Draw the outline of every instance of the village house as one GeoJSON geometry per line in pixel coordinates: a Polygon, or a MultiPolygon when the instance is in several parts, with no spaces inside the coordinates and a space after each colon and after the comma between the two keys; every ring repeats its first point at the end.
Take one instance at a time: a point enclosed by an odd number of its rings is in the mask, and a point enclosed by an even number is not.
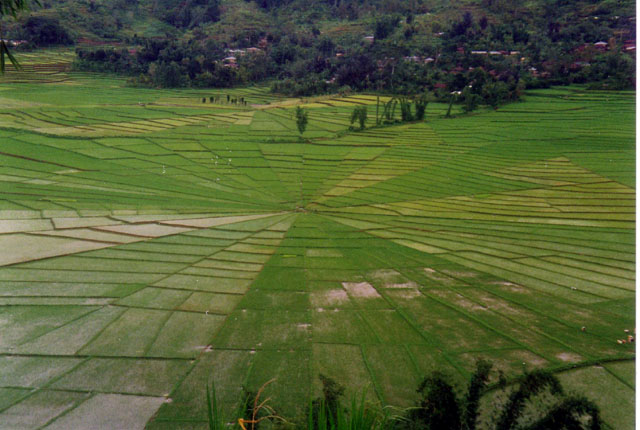
{"type": "Polygon", "coordinates": [[[1,41],[10,46],[16,47],[27,43],[27,41],[25,40],[17,40],[1,39],[3,40],[1,41]]]}
{"type": "Polygon", "coordinates": [[[635,47],[636,43],[635,40],[625,40],[623,44],[623,51],[626,52],[635,52],[636,46],[635,47]]]}
{"type": "Polygon", "coordinates": [[[241,49],[227,49],[225,52],[230,56],[236,57],[237,56],[242,56],[245,54],[245,50],[241,49]]]}
{"type": "Polygon", "coordinates": [[[608,49],[609,45],[608,43],[603,41],[601,41],[594,43],[594,45],[593,45],[596,49],[601,51],[605,51],[608,49]]]}
{"type": "Polygon", "coordinates": [[[224,58],[222,61],[224,67],[235,68],[239,67],[238,66],[237,63],[237,58],[234,56],[231,56],[224,58]]]}
{"type": "Polygon", "coordinates": [[[507,56],[516,55],[520,54],[520,51],[498,50],[489,51],[483,50],[472,50],[471,53],[473,55],[500,55],[507,56]]]}

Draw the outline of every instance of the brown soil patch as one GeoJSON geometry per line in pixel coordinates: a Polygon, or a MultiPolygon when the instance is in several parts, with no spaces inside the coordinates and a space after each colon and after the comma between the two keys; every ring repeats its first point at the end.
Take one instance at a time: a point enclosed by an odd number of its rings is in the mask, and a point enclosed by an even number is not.
{"type": "Polygon", "coordinates": [[[418,286],[415,282],[411,281],[408,282],[400,283],[385,284],[384,286],[385,288],[404,289],[416,289],[418,286]]]}
{"type": "Polygon", "coordinates": [[[307,249],[306,252],[306,256],[311,257],[343,257],[343,255],[339,250],[335,249],[307,249]]]}
{"type": "Polygon", "coordinates": [[[439,297],[447,300],[447,301],[467,310],[474,311],[486,311],[489,309],[487,307],[480,304],[474,302],[461,295],[461,294],[450,291],[436,290],[429,290],[429,293],[439,297]]]}
{"type": "Polygon", "coordinates": [[[382,269],[371,272],[370,274],[373,278],[385,281],[388,281],[399,278],[402,278],[402,275],[398,272],[392,269],[382,269]]]}
{"type": "Polygon", "coordinates": [[[349,302],[349,299],[346,292],[341,289],[333,289],[335,290],[319,291],[313,292],[310,299],[313,306],[337,306],[349,302]]]}
{"type": "Polygon", "coordinates": [[[187,228],[176,227],[151,223],[151,224],[121,225],[97,227],[95,228],[99,230],[145,237],[158,237],[176,234],[192,230],[187,228]]]}
{"type": "Polygon", "coordinates": [[[502,289],[507,291],[520,293],[524,293],[528,294],[530,292],[526,288],[518,284],[513,283],[508,281],[498,281],[496,282],[491,282],[491,284],[496,285],[503,287],[502,289]]]}
{"type": "Polygon", "coordinates": [[[451,276],[455,277],[472,278],[477,276],[478,275],[476,272],[462,271],[443,270],[442,272],[451,276]]]}
{"type": "Polygon", "coordinates": [[[583,357],[575,353],[568,352],[564,352],[562,353],[556,354],[556,358],[564,362],[577,362],[582,361],[583,357]]]}
{"type": "Polygon", "coordinates": [[[452,285],[458,282],[454,279],[448,276],[438,272],[433,269],[429,268],[423,268],[425,275],[429,278],[437,282],[447,285],[452,285]]]}
{"type": "Polygon", "coordinates": [[[413,299],[418,297],[422,295],[421,294],[417,289],[407,289],[403,290],[399,290],[396,294],[395,292],[394,296],[397,297],[404,299],[413,299]]]}
{"type": "Polygon", "coordinates": [[[367,282],[355,283],[343,282],[342,284],[344,288],[350,296],[358,298],[379,298],[381,297],[372,285],[367,282]]]}
{"type": "Polygon", "coordinates": [[[11,250],[11,252],[0,252],[0,266],[59,256],[72,254],[105,248],[115,245],[110,244],[55,237],[17,234],[0,235],[0,249],[5,250],[11,250]]]}
{"type": "Polygon", "coordinates": [[[162,221],[159,223],[169,225],[202,228],[208,228],[216,226],[229,224],[259,219],[276,215],[279,213],[269,213],[267,214],[263,214],[239,216],[220,217],[208,218],[184,219],[178,219],[162,221]]]}

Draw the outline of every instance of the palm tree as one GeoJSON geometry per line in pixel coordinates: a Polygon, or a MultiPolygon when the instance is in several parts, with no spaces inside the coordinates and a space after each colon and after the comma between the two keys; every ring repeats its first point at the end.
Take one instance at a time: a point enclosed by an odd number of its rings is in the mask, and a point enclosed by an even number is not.
{"type": "MultiPolygon", "coordinates": [[[[511,390],[507,400],[498,410],[497,419],[493,428],[497,430],[601,430],[601,421],[598,408],[594,403],[583,397],[565,395],[560,383],[556,376],[546,371],[537,370],[523,375],[516,387],[511,390]],[[544,411],[534,410],[538,417],[523,419],[523,413],[535,396],[548,391],[555,402],[544,411]]],[[[455,390],[444,374],[436,372],[425,378],[419,386],[418,391],[422,397],[417,407],[409,411],[407,419],[400,422],[399,427],[404,430],[475,430],[480,419],[480,397],[487,392],[489,377],[492,365],[484,361],[479,361],[468,385],[466,393],[462,398],[457,396],[455,390]]]]}
{"type": "MultiPolygon", "coordinates": [[[[28,0],[0,0],[0,22],[4,16],[9,15],[16,19],[19,12],[28,9],[28,0]]],[[[15,67],[19,66],[17,61],[8,48],[8,46],[4,38],[1,25],[0,28],[0,72],[2,75],[5,71],[5,55],[15,67]]],[[[34,4],[40,5],[39,0],[33,0],[34,4]]]]}

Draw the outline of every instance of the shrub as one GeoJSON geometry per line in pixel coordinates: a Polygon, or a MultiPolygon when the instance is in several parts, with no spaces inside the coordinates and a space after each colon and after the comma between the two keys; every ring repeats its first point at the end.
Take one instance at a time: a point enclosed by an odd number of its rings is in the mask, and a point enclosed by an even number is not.
{"type": "Polygon", "coordinates": [[[296,123],[298,130],[299,131],[301,135],[305,132],[307,126],[308,120],[308,112],[304,109],[299,106],[297,106],[295,115],[296,117],[296,123]]]}
{"type": "Polygon", "coordinates": [[[400,97],[399,100],[401,111],[401,118],[403,122],[408,121],[412,121],[414,117],[411,111],[411,102],[405,97],[400,97]]]}
{"type": "Polygon", "coordinates": [[[353,124],[357,121],[359,124],[361,130],[365,129],[365,124],[367,120],[367,107],[365,106],[357,106],[353,109],[352,114],[350,119],[350,123],[353,124]]]}

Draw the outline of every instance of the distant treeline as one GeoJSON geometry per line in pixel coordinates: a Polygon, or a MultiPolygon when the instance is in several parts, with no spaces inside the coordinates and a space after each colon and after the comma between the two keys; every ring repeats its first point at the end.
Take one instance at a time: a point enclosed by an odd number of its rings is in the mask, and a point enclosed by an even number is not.
{"type": "Polygon", "coordinates": [[[524,78],[531,79],[522,68],[509,59],[496,59],[476,57],[461,58],[465,67],[456,66],[458,59],[456,55],[428,63],[409,59],[390,60],[381,56],[374,46],[365,46],[340,56],[335,55],[336,46],[326,38],[293,41],[288,37],[273,41],[269,49],[238,56],[232,63],[223,61],[227,54],[222,46],[210,41],[201,43],[195,41],[177,42],[145,40],[137,50],[121,49],[78,49],[75,69],[89,71],[112,72],[129,75],[133,84],[161,87],[231,87],[237,85],[273,81],[272,88],[276,92],[294,96],[307,96],[329,92],[371,90],[399,94],[416,94],[428,91],[445,94],[469,88],[483,100],[489,88],[498,88],[504,100],[515,100],[526,84],[524,78]]]}

